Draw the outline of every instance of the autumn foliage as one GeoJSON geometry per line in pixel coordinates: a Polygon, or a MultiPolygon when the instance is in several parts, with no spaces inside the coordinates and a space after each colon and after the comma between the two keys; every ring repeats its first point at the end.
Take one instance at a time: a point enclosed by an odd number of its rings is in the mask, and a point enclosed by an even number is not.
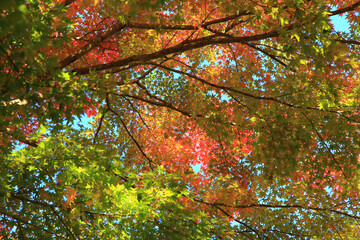
{"type": "Polygon", "coordinates": [[[359,186],[360,142],[359,89],[360,1],[312,0],[167,1],[159,0],[146,1],[84,0],[8,0],[0,3],[0,224],[0,239],[306,239],[359,239],[359,186]],[[348,26],[339,26],[339,20],[347,22],[348,26]]]}

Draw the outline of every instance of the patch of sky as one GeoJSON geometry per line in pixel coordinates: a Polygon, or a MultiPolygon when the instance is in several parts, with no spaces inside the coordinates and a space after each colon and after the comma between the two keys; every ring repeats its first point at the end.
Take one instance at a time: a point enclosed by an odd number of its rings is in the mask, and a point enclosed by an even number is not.
{"type": "Polygon", "coordinates": [[[95,121],[94,117],[88,117],[84,115],[81,119],[79,117],[77,120],[74,125],[74,128],[78,130],[81,130],[82,127],[89,128],[90,126],[90,122],[91,122],[95,121]]]}
{"type": "Polygon", "coordinates": [[[195,173],[199,173],[201,169],[202,164],[201,163],[197,163],[199,164],[191,165],[191,166],[193,170],[195,173]]]}
{"type": "Polygon", "coordinates": [[[331,17],[330,19],[332,24],[333,24],[334,28],[335,31],[344,32],[348,32],[350,27],[350,25],[347,19],[346,18],[346,14],[342,15],[344,16],[336,15],[331,17]]]}

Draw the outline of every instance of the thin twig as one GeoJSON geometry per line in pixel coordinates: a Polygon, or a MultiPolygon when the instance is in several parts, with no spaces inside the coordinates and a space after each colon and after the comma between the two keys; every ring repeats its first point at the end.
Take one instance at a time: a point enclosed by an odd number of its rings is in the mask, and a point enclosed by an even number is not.
{"type": "Polygon", "coordinates": [[[7,216],[14,219],[27,225],[40,230],[50,234],[53,235],[54,235],[63,239],[65,239],[67,238],[56,233],[52,232],[47,229],[40,227],[39,226],[22,219],[10,213],[7,213],[3,211],[0,209],[0,214],[7,216]]]}
{"type": "Polygon", "coordinates": [[[125,123],[117,112],[114,111],[111,107],[109,97],[107,93],[106,100],[107,108],[115,115],[118,117],[122,125],[127,133],[133,141],[137,147],[144,157],[148,160],[151,170],[154,170],[152,166],[152,164],[156,165],[156,163],[148,157],[138,142],[131,133],[127,127],[125,123]]]}
{"type": "Polygon", "coordinates": [[[96,138],[101,128],[103,120],[104,120],[107,110],[107,108],[104,113],[102,115],[100,119],[99,124],[94,136],[93,140],[93,144],[95,144],[96,140],[96,138]]]}
{"type": "Polygon", "coordinates": [[[143,118],[141,114],[135,107],[130,100],[131,99],[128,99],[125,95],[124,98],[127,102],[128,100],[128,102],[133,110],[137,113],[140,118],[140,119],[144,125],[148,130],[151,134],[152,132],[150,128],[147,124],[143,118]]]}
{"type": "Polygon", "coordinates": [[[73,239],[77,240],[78,238],[77,239],[66,224],[62,218],[56,211],[54,208],[55,207],[50,207],[51,209],[60,221],[64,226],[66,230],[67,230],[69,234],[73,239]]]}
{"type": "MultiPolygon", "coordinates": [[[[243,43],[246,45],[266,55],[272,59],[274,60],[281,65],[285,67],[289,66],[288,65],[279,59],[274,55],[256,46],[252,44],[247,43],[243,43]]],[[[289,69],[293,72],[296,72],[296,70],[291,68],[289,69]]]]}
{"type": "Polygon", "coordinates": [[[264,238],[267,239],[269,239],[265,236],[262,236],[259,232],[259,231],[253,228],[247,224],[235,218],[230,214],[228,213],[220,207],[216,205],[214,207],[221,211],[223,213],[228,217],[232,219],[236,222],[244,226],[249,229],[256,234],[259,238],[260,239],[264,238]]]}
{"type": "Polygon", "coordinates": [[[319,138],[319,139],[323,144],[329,153],[331,157],[335,163],[340,169],[342,173],[343,173],[346,178],[349,178],[346,173],[345,173],[343,169],[335,158],[333,152],[332,154],[331,150],[321,135],[316,128],[314,124],[308,117],[304,112],[301,112],[301,113],[308,121],[311,125],[314,130],[319,138]]]}
{"type": "Polygon", "coordinates": [[[3,52],[6,56],[13,66],[15,70],[15,71],[19,73],[20,71],[15,62],[8,54],[4,48],[0,45],[0,47],[3,52]]]}

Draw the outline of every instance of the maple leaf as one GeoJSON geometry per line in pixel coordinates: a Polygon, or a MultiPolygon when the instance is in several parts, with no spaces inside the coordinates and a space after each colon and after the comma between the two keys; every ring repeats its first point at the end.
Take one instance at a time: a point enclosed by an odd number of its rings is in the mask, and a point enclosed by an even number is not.
{"type": "Polygon", "coordinates": [[[75,189],[70,187],[66,187],[65,191],[64,192],[64,196],[66,199],[66,200],[63,204],[64,208],[71,208],[72,204],[73,205],[76,198],[78,194],[76,190],[75,189]]]}
{"type": "Polygon", "coordinates": [[[23,1],[1,2],[0,30],[0,97],[0,177],[0,200],[1,235],[16,239],[90,238],[170,239],[286,239],[290,238],[355,239],[359,219],[360,143],[359,128],[360,84],[358,70],[359,21],[360,2],[347,0],[301,1],[294,0],[254,1],[139,0],[118,2],[111,0],[47,0],[23,1]],[[350,28],[340,31],[335,25],[334,18],[344,15],[350,28]]]}

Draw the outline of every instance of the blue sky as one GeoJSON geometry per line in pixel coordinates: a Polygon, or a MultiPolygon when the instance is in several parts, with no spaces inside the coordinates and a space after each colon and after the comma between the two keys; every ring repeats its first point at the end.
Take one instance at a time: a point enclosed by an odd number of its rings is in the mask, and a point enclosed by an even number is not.
{"type": "Polygon", "coordinates": [[[350,26],[348,22],[345,17],[345,15],[341,16],[338,15],[331,17],[331,21],[334,25],[335,32],[336,31],[342,31],[346,32],[348,31],[350,26]]]}

